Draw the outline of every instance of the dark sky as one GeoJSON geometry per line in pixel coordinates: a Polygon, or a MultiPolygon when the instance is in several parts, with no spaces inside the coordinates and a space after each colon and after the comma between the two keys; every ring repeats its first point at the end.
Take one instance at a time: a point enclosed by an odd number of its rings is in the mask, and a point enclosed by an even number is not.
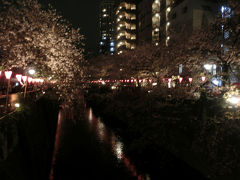
{"type": "Polygon", "coordinates": [[[99,4],[100,0],[39,0],[39,2],[46,4],[50,4],[66,19],[72,23],[74,27],[79,27],[86,40],[85,42],[86,48],[87,51],[92,52],[97,52],[98,44],[98,28],[99,30],[98,24],[99,26],[98,17],[98,12],[99,4]]]}

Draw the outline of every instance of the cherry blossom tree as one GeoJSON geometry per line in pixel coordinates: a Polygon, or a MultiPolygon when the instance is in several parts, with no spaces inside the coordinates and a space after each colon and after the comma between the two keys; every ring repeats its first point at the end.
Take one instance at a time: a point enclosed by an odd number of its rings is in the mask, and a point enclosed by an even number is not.
{"type": "Polygon", "coordinates": [[[83,68],[82,64],[84,59],[83,54],[84,48],[83,37],[80,33],[80,29],[75,29],[65,20],[51,7],[45,8],[39,4],[37,0],[4,0],[0,2],[0,45],[1,63],[4,69],[20,68],[26,70],[30,67],[35,67],[40,77],[50,78],[56,81],[56,85],[62,96],[71,93],[73,87],[82,83],[83,83],[83,68]]]}
{"type": "Polygon", "coordinates": [[[88,59],[87,62],[87,73],[89,76],[89,80],[93,80],[106,79],[117,80],[121,78],[121,72],[120,70],[122,66],[123,61],[120,56],[114,55],[99,55],[99,56],[92,58],[88,59]]]}
{"type": "Polygon", "coordinates": [[[199,68],[204,66],[202,65],[211,62],[209,63],[214,63],[221,68],[218,75],[222,77],[224,84],[230,84],[230,74],[234,73],[234,69],[239,65],[240,52],[240,48],[239,43],[240,38],[239,33],[240,35],[239,18],[240,20],[239,7],[240,3],[236,1],[227,1],[227,3],[222,6],[218,16],[216,18],[212,23],[212,24],[204,28],[193,33],[191,37],[187,39],[185,43],[183,43],[181,48],[179,48],[183,54],[178,53],[178,57],[180,57],[176,59],[177,62],[182,63],[194,71],[199,72],[195,70],[199,68]],[[185,57],[188,56],[188,58],[185,57]]]}

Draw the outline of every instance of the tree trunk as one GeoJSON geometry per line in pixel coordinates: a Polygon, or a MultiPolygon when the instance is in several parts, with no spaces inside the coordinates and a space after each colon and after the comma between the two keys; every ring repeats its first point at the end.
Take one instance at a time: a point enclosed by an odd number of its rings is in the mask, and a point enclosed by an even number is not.
{"type": "Polygon", "coordinates": [[[230,84],[230,80],[229,73],[230,65],[229,64],[225,62],[224,64],[223,62],[222,69],[222,74],[223,80],[223,84],[224,88],[227,84],[230,84]]]}

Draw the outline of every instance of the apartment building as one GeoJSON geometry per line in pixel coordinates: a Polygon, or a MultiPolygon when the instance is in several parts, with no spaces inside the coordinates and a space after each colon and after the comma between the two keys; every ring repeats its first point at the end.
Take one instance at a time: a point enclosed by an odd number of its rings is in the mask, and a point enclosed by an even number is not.
{"type": "Polygon", "coordinates": [[[139,16],[138,28],[139,42],[151,41],[157,45],[161,41],[165,41],[165,44],[168,45],[171,38],[171,33],[176,33],[183,32],[187,35],[191,34],[195,30],[202,28],[211,22],[214,18],[217,13],[218,9],[217,0],[141,0],[138,5],[138,18],[139,16]]]}
{"type": "Polygon", "coordinates": [[[117,4],[115,13],[116,17],[116,42],[116,51],[119,55],[120,54],[124,52],[124,50],[134,49],[136,47],[137,33],[137,14],[136,16],[137,8],[136,1],[132,0],[119,0],[117,4]]]}
{"type": "Polygon", "coordinates": [[[99,46],[99,53],[102,54],[114,54],[115,52],[115,4],[114,0],[102,0],[100,3],[99,21],[100,25],[100,29],[99,46]]]}

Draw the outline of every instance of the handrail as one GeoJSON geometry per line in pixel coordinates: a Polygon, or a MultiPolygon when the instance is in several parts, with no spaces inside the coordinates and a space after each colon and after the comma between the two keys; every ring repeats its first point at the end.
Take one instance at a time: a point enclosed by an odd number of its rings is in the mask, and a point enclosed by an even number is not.
{"type": "MultiPolygon", "coordinates": [[[[38,90],[27,91],[27,93],[31,93],[41,91],[40,89],[36,89],[38,90]]],[[[6,95],[0,95],[0,99],[2,99],[6,98],[6,95]]],[[[9,94],[9,96],[15,94],[20,93],[24,93],[22,92],[19,92],[15,93],[9,94]]]]}
{"type": "Polygon", "coordinates": [[[1,117],[0,116],[0,121],[4,119],[6,117],[14,113],[16,110],[15,110],[11,112],[6,114],[7,115],[5,115],[1,117]]]}

